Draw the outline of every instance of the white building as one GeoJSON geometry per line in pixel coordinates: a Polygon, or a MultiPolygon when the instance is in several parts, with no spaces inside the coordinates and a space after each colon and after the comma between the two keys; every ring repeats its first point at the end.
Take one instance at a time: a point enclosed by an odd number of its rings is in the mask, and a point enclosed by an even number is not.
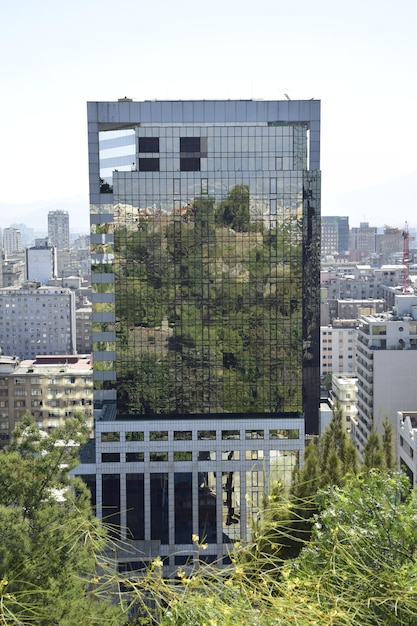
{"type": "Polygon", "coordinates": [[[22,358],[34,358],[38,355],[45,354],[76,354],[75,293],[69,289],[42,286],[34,282],[28,282],[20,287],[0,289],[0,347],[4,354],[16,355],[22,358]]]}
{"type": "Polygon", "coordinates": [[[356,402],[357,398],[357,379],[352,376],[340,376],[335,373],[332,377],[332,384],[331,397],[333,404],[337,403],[341,409],[343,420],[346,430],[351,431],[352,422],[356,422],[357,410],[356,402]]]}
{"type": "Polygon", "coordinates": [[[406,473],[410,480],[412,486],[417,485],[417,411],[398,411],[397,416],[397,461],[399,468],[406,473]]]}
{"type": "Polygon", "coordinates": [[[20,230],[13,227],[8,227],[3,230],[3,247],[7,255],[11,255],[17,253],[22,252],[22,238],[20,230]]]}
{"type": "Polygon", "coordinates": [[[48,238],[35,240],[35,246],[26,249],[26,277],[28,281],[35,281],[47,285],[50,279],[55,278],[57,273],[57,254],[55,246],[50,245],[48,238]]]}
{"type": "Polygon", "coordinates": [[[324,326],[320,327],[320,376],[322,377],[329,373],[340,373],[353,374],[355,370],[355,347],[356,321],[354,320],[330,326],[324,326]]]}
{"type": "Polygon", "coordinates": [[[396,423],[397,411],[412,411],[417,405],[417,388],[416,381],[417,359],[417,296],[403,294],[395,296],[395,311],[391,314],[387,313],[376,316],[362,316],[359,322],[358,334],[356,346],[356,369],[358,381],[358,396],[357,400],[358,414],[352,428],[355,444],[361,454],[373,425],[377,432],[382,433],[383,420],[387,417],[396,433],[396,423]]]}

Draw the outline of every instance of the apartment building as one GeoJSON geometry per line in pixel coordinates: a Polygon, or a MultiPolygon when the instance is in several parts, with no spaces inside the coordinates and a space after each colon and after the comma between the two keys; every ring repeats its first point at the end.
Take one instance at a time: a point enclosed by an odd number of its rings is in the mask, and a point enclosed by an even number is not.
{"type": "Polygon", "coordinates": [[[47,430],[62,425],[65,419],[80,411],[85,416],[87,424],[93,434],[93,393],[92,364],[90,358],[80,358],[76,355],[43,355],[31,360],[21,360],[1,355],[0,360],[0,443],[6,444],[15,426],[27,412],[32,414],[40,428],[47,430]]]}

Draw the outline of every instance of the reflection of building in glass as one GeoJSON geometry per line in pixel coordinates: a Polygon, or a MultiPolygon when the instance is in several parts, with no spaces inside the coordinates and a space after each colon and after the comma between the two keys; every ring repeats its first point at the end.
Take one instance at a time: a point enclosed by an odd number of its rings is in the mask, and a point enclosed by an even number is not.
{"type": "MultiPolygon", "coordinates": [[[[290,473],[286,452],[298,458],[305,419],[307,431],[317,433],[319,384],[319,265],[320,191],[319,154],[320,102],[296,102],[141,102],[89,103],[90,176],[95,404],[102,417],[97,430],[110,428],[119,434],[118,441],[97,441],[96,461],[98,513],[106,518],[106,507],[113,510],[122,528],[139,523],[138,537],[145,552],[157,541],[163,557],[173,553],[180,545],[191,555],[193,533],[206,536],[214,546],[208,558],[220,558],[227,552],[222,545],[247,535],[247,518],[257,493],[266,489],[265,476],[285,479],[290,473]],[[143,440],[124,448],[124,432],[145,432],[143,440]],[[263,433],[255,448],[243,443],[244,432],[263,433]],[[271,444],[266,427],[287,433],[271,444]],[[157,424],[166,437],[151,439],[157,424]],[[117,425],[104,422],[107,416],[117,417],[117,425]],[[289,431],[298,433],[288,449],[289,431]],[[203,446],[199,433],[208,433],[203,446]]],[[[93,475],[87,464],[79,472],[93,475]]]]}

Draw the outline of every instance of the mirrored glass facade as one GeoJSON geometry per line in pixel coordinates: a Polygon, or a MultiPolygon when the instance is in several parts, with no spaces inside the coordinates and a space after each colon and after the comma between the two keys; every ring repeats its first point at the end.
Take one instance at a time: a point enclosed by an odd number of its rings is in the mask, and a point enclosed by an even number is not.
{"type": "MultiPolygon", "coordinates": [[[[313,434],[318,430],[319,364],[320,101],[261,102],[257,101],[139,102],[125,101],[88,104],[90,177],[95,405],[118,419],[153,423],[151,435],[157,431],[156,421],[175,419],[179,425],[168,453],[164,438],[150,438],[149,448],[129,452],[129,461],[143,464],[129,470],[129,484],[135,485],[144,471],[138,494],[130,497],[130,503],[151,502],[152,533],[147,539],[183,545],[192,528],[209,542],[229,542],[243,536],[251,508],[243,503],[248,486],[256,503],[267,482],[264,475],[267,456],[277,472],[281,433],[293,432],[294,448],[305,430],[313,434]],[[264,422],[274,419],[276,457],[263,452],[270,446],[264,422]],[[198,431],[198,448],[191,444],[192,420],[204,420],[198,431]],[[232,430],[227,423],[234,418],[249,419],[247,428],[232,430]],[[223,424],[220,449],[213,439],[221,436],[209,427],[216,420],[223,424]],[[281,419],[303,420],[302,429],[294,422],[282,424],[281,419]],[[163,465],[172,461],[176,469],[172,475],[163,465]],[[260,463],[264,469],[251,471],[251,463],[260,463]],[[191,472],[189,463],[199,463],[198,472],[191,472]],[[188,420],[188,430],[180,424],[188,420]]],[[[132,535],[146,535],[146,515],[131,513],[132,535]]],[[[299,462],[298,451],[291,464],[299,462]]]]}

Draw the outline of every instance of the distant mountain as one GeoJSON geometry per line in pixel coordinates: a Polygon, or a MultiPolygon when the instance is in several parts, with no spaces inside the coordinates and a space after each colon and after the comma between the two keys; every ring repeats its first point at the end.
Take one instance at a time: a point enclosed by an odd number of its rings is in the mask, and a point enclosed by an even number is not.
{"type": "MultiPolygon", "coordinates": [[[[322,198],[322,215],[349,215],[349,226],[359,226],[359,222],[368,222],[373,226],[381,226],[385,225],[403,227],[407,220],[409,227],[417,227],[417,169],[409,173],[381,184],[351,191],[334,194],[326,196],[324,187],[322,198]]],[[[354,168],[345,174],[354,178],[354,168]]]]}
{"type": "MultiPolygon", "coordinates": [[[[406,220],[410,228],[417,227],[417,169],[409,173],[378,185],[330,194],[326,192],[326,173],[323,171],[322,210],[322,215],[349,215],[349,226],[358,226],[360,222],[368,222],[372,225],[379,226],[388,225],[402,227],[406,220]]],[[[68,210],[70,218],[70,231],[83,234],[89,232],[89,203],[88,194],[17,205],[6,203],[0,203],[0,227],[4,228],[13,223],[24,223],[38,231],[47,231],[47,215],[49,210],[68,210]]],[[[345,175],[354,178],[354,168],[345,175]]]]}
{"type": "Polygon", "coordinates": [[[70,231],[85,234],[89,234],[89,200],[87,195],[74,196],[44,201],[38,201],[26,204],[20,204],[0,203],[0,227],[4,228],[13,223],[23,223],[37,231],[47,231],[47,216],[49,211],[56,210],[61,210],[68,211],[69,217],[70,231]]]}

